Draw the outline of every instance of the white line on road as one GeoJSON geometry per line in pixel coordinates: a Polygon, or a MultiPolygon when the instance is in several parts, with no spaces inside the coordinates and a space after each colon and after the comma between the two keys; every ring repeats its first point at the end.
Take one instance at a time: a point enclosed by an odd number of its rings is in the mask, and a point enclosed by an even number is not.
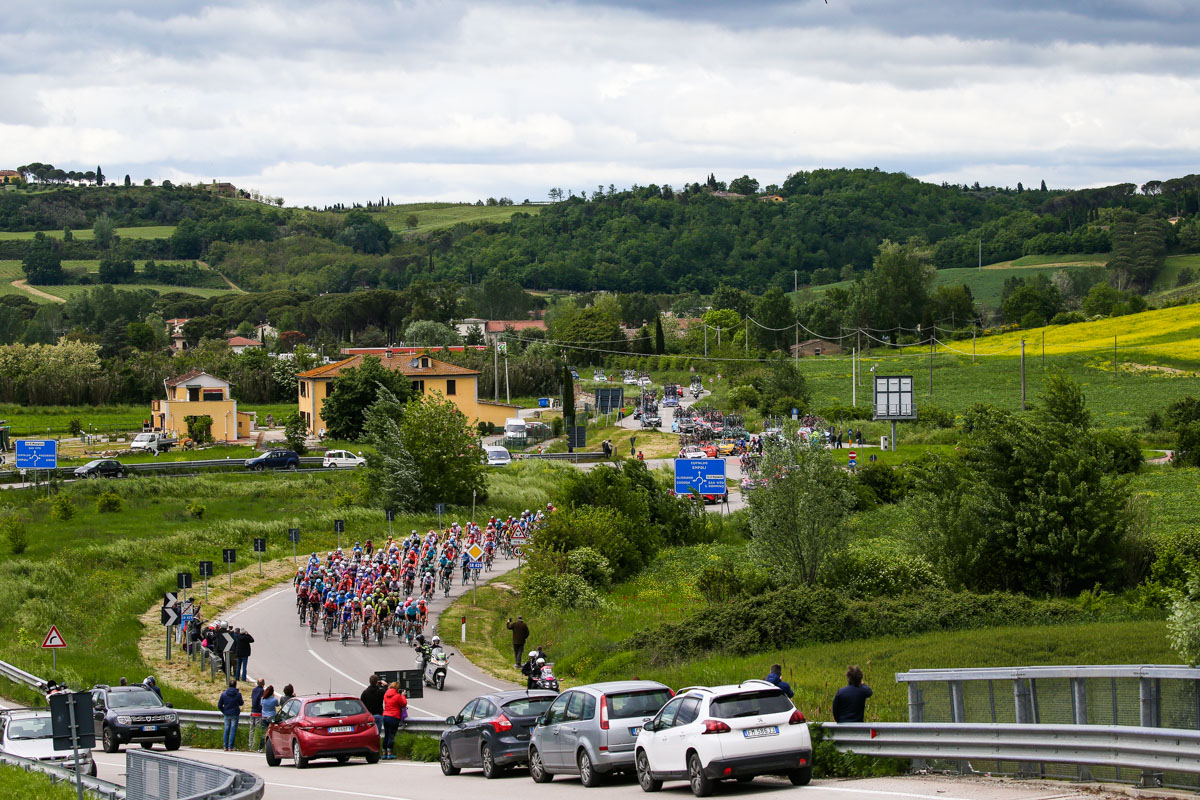
{"type": "Polygon", "coordinates": [[[287,588],[283,588],[266,596],[261,598],[253,603],[223,616],[227,619],[231,619],[280,594],[281,594],[290,590],[287,588]]]}
{"type": "MultiPolygon", "coordinates": [[[[326,660],[318,654],[310,647],[307,648],[308,653],[331,670],[355,684],[359,683],[359,680],[339,669],[326,660]]],[[[440,715],[413,705],[410,701],[409,708],[415,710],[433,717],[440,718],[440,715]]]]}
{"type": "Polygon", "coordinates": [[[395,795],[386,795],[335,789],[320,787],[287,784],[265,781],[266,785],[268,786],[316,792],[323,794],[338,794],[369,798],[378,798],[381,800],[408,800],[410,799],[395,795]]]}
{"type": "Polygon", "coordinates": [[[502,691],[500,687],[495,686],[476,679],[468,675],[453,668],[448,667],[449,671],[466,679],[476,683],[494,691],[502,691]]]}
{"type": "Polygon", "coordinates": [[[867,794],[877,796],[912,798],[919,800],[969,800],[966,798],[958,798],[942,794],[934,795],[891,791],[885,791],[869,788],[859,789],[821,785],[818,788],[822,791],[838,792],[856,794],[867,794]]]}

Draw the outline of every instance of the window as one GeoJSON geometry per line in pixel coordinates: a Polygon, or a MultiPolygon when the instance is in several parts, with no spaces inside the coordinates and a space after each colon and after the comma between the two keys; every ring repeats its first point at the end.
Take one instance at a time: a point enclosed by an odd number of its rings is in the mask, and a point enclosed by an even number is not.
{"type": "Polygon", "coordinates": [[[354,699],[340,699],[336,700],[324,700],[311,702],[307,705],[305,713],[309,717],[324,718],[347,717],[367,714],[367,710],[360,700],[354,699]]]}
{"type": "Polygon", "coordinates": [[[473,711],[479,700],[470,700],[458,715],[458,722],[463,723],[468,722],[474,719],[473,711]]]}
{"type": "Polygon", "coordinates": [[[300,387],[300,397],[308,397],[308,385],[307,381],[301,381],[299,385],[300,387]]]}
{"type": "Polygon", "coordinates": [[[596,702],[594,697],[583,692],[574,692],[571,696],[566,713],[567,720],[584,720],[591,719],[594,715],[596,702]]]}
{"type": "Polygon", "coordinates": [[[695,721],[698,718],[701,701],[700,697],[686,697],[681,705],[675,721],[675,725],[685,725],[695,721]]]}
{"type": "Polygon", "coordinates": [[[421,368],[430,368],[430,358],[421,358],[421,368]]]}
{"type": "Polygon", "coordinates": [[[412,387],[415,392],[419,394],[424,394],[425,383],[424,380],[413,380],[412,383],[412,387]]]}
{"type": "Polygon", "coordinates": [[[187,397],[187,402],[196,402],[200,401],[200,387],[186,387],[187,397]]]}
{"type": "Polygon", "coordinates": [[[772,714],[792,710],[792,703],[780,690],[768,690],[747,692],[722,696],[713,700],[709,710],[710,715],[719,719],[725,719],[772,714]]]}
{"type": "Polygon", "coordinates": [[[575,693],[567,693],[557,697],[546,714],[546,724],[549,725],[555,724],[566,719],[566,709],[568,701],[575,693]]]}
{"type": "Polygon", "coordinates": [[[657,713],[672,697],[671,690],[665,688],[608,695],[607,700],[609,716],[614,719],[651,716],[657,713]]]}
{"type": "Polygon", "coordinates": [[[456,395],[456,379],[448,379],[446,383],[446,396],[456,395]]]}
{"type": "Polygon", "coordinates": [[[477,702],[474,712],[474,718],[477,720],[483,720],[495,716],[497,712],[495,706],[489,701],[481,698],[477,702]]]}
{"type": "Polygon", "coordinates": [[[517,716],[536,716],[545,712],[550,706],[554,699],[553,697],[532,697],[530,698],[523,698],[509,702],[504,707],[505,712],[517,716]]]}
{"type": "Polygon", "coordinates": [[[682,699],[677,699],[672,701],[662,708],[658,715],[656,726],[659,729],[665,729],[673,726],[682,701],[682,699]]]}

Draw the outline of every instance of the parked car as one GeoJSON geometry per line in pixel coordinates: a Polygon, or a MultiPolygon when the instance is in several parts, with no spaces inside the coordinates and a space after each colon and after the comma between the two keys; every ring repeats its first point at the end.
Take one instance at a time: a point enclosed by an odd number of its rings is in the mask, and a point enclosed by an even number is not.
{"type": "Polygon", "coordinates": [[[488,779],[500,777],[509,767],[527,763],[531,728],[558,695],[554,691],[516,690],[483,695],[469,700],[458,714],[447,719],[449,728],[440,735],[440,763],[443,773],[450,776],[458,774],[462,768],[480,767],[488,779]]]}
{"type": "Polygon", "coordinates": [[[53,735],[50,710],[46,709],[15,709],[0,712],[0,752],[69,769],[74,769],[94,777],[98,771],[89,749],[81,750],[76,761],[71,750],[55,750],[53,746],[53,735]]]}
{"type": "Polygon", "coordinates": [[[681,450],[679,458],[688,459],[702,459],[707,457],[705,453],[701,448],[694,446],[687,446],[681,450]]]}
{"type": "Polygon", "coordinates": [[[510,453],[505,447],[496,445],[489,445],[483,447],[484,455],[484,459],[487,466],[509,466],[512,462],[512,458],[510,453]]]}
{"type": "Polygon", "coordinates": [[[138,743],[148,750],[154,743],[162,742],[169,751],[177,750],[182,743],[178,715],[151,690],[143,686],[112,687],[100,684],[91,689],[95,734],[106,753],[116,753],[122,744],[138,743]]]}
{"type": "Polygon", "coordinates": [[[142,451],[154,453],[168,450],[178,443],[178,439],[165,432],[143,432],[136,435],[130,444],[130,450],[135,451],[142,451]]]}
{"type": "Polygon", "coordinates": [[[637,377],[633,375],[625,375],[623,379],[623,385],[638,385],[639,381],[637,377]]]}
{"type": "Polygon", "coordinates": [[[637,737],[635,759],[638,781],[644,792],[658,791],[665,780],[687,780],[695,796],[711,795],[717,781],[728,779],[746,781],[762,775],[786,775],[794,785],[808,785],[812,775],[812,746],[806,719],[781,690],[766,681],[749,680],[740,684],[714,687],[692,687],[682,691],[645,724],[637,737]]]}
{"type": "Polygon", "coordinates": [[[97,459],[75,469],[73,475],[77,478],[93,478],[108,477],[123,478],[127,476],[129,471],[127,467],[118,461],[110,459],[97,459]]]}
{"type": "Polygon", "coordinates": [[[593,380],[599,382],[607,382],[607,376],[603,370],[595,370],[593,374],[593,380]]]}
{"type": "Polygon", "coordinates": [[[312,759],[333,758],[343,765],[352,757],[363,756],[369,764],[378,763],[381,755],[381,740],[373,717],[358,697],[332,695],[312,697],[293,697],[281,706],[275,719],[268,727],[264,749],[266,763],[272,767],[279,766],[283,757],[290,757],[297,769],[306,768],[312,759]]]}
{"type": "Polygon", "coordinates": [[[596,787],[603,775],[619,771],[631,771],[634,767],[634,746],[640,730],[674,694],[667,686],[657,682],[640,680],[597,683],[578,687],[559,694],[531,732],[528,761],[531,778],[538,783],[550,782],[556,774],[579,775],[583,786],[596,787]]]}
{"type": "Polygon", "coordinates": [[[258,471],[269,469],[297,469],[299,465],[299,457],[295,451],[284,449],[273,449],[258,456],[244,460],[244,464],[248,469],[258,471]]]}
{"type": "Polygon", "coordinates": [[[346,450],[330,450],[324,455],[322,464],[326,468],[353,468],[366,465],[366,459],[360,454],[356,454],[346,450]]]}

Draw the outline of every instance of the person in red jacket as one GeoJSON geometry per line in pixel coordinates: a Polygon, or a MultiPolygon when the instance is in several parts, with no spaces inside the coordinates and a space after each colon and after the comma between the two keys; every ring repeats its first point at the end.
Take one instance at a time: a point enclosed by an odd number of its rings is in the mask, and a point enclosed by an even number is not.
{"type": "Polygon", "coordinates": [[[383,701],[383,718],[384,732],[381,759],[386,760],[394,760],[396,757],[393,751],[395,735],[401,723],[407,716],[408,701],[398,682],[393,681],[389,685],[383,701]]]}

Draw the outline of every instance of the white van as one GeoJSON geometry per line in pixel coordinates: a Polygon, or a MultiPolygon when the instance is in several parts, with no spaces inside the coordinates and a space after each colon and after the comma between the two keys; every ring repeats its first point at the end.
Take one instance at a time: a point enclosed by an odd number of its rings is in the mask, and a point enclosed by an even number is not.
{"type": "Polygon", "coordinates": [[[508,418],[505,423],[505,436],[512,439],[526,439],[528,427],[524,419],[519,418],[508,418]]]}
{"type": "Polygon", "coordinates": [[[485,462],[487,466],[509,466],[512,462],[512,457],[508,450],[502,446],[494,445],[488,445],[483,448],[484,452],[485,462]]]}

